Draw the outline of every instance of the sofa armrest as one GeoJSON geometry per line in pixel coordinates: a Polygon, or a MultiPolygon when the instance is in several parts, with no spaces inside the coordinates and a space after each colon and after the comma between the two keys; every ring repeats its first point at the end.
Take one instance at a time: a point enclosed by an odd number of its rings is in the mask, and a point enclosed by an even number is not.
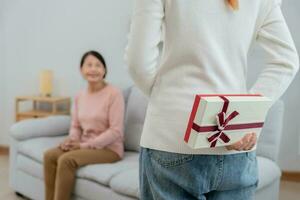
{"type": "Polygon", "coordinates": [[[31,138],[42,137],[47,137],[64,135],[68,134],[70,126],[71,117],[69,116],[65,116],[61,115],[63,116],[52,116],[44,118],[24,120],[16,123],[10,128],[10,133],[13,138],[17,140],[26,140],[31,138]]]}

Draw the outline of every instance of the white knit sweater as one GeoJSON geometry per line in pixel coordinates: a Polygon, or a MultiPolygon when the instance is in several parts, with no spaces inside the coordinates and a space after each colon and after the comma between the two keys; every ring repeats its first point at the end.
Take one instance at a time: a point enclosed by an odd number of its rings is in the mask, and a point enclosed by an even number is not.
{"type": "Polygon", "coordinates": [[[125,57],[127,61],[129,73],[137,86],[150,98],[141,139],[141,146],[171,152],[194,154],[226,154],[235,153],[235,151],[228,151],[223,147],[194,150],[187,146],[183,140],[195,94],[242,93],[260,93],[276,101],[284,92],[290,84],[299,68],[299,58],[291,35],[281,11],[279,0],[240,0],[240,7],[239,11],[234,11],[222,0],[136,0],[129,39],[125,57]],[[255,83],[250,89],[246,89],[247,63],[247,54],[253,42],[258,42],[267,54],[267,61],[255,83]],[[162,39],[163,47],[161,57],[159,57],[159,44],[162,39]]]}

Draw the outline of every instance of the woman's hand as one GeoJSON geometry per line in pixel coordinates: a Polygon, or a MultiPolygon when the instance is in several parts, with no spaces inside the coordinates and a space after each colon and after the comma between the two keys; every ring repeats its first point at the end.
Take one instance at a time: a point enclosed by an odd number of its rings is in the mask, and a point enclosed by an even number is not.
{"type": "Polygon", "coordinates": [[[67,147],[69,143],[72,139],[68,137],[61,143],[60,142],[59,148],[64,151],[67,151],[68,148],[67,147]]]}
{"type": "Polygon", "coordinates": [[[247,134],[239,141],[231,145],[227,146],[226,145],[227,150],[235,150],[239,151],[246,150],[244,151],[248,150],[251,150],[255,145],[257,141],[257,138],[255,133],[249,133],[247,134]]]}
{"type": "Polygon", "coordinates": [[[80,144],[79,141],[74,140],[68,137],[59,145],[59,146],[61,150],[66,151],[75,150],[80,148],[80,144]]]}
{"type": "Polygon", "coordinates": [[[69,145],[69,151],[80,149],[80,142],[78,141],[71,141],[69,145]]]}

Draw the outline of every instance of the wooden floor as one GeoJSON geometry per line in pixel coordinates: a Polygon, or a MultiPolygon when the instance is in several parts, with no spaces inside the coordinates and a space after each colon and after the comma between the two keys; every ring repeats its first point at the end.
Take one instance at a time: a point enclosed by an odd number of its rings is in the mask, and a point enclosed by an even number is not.
{"type": "MultiPolygon", "coordinates": [[[[6,155],[0,155],[0,200],[23,200],[25,199],[17,196],[16,196],[12,189],[8,187],[8,175],[9,177],[8,170],[8,164],[9,166],[8,160],[8,156],[6,155]]],[[[296,200],[300,199],[300,182],[293,182],[283,181],[281,182],[280,195],[280,200],[296,200]]]]}

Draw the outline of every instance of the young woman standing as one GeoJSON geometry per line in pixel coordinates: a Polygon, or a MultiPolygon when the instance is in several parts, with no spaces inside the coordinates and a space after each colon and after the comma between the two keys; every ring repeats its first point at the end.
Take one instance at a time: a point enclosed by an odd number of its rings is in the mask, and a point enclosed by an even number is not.
{"type": "Polygon", "coordinates": [[[291,82],[299,68],[299,58],[292,38],[281,11],[279,0],[136,0],[126,56],[129,71],[136,84],[149,98],[149,102],[144,126],[141,139],[140,166],[140,184],[141,200],[161,199],[180,200],[186,199],[231,200],[248,200],[253,199],[258,180],[257,164],[255,152],[256,146],[256,133],[249,133],[237,143],[229,146],[203,149],[191,149],[183,142],[184,134],[195,94],[259,93],[270,98],[275,101],[283,94],[291,82]],[[267,54],[267,63],[253,86],[248,90],[246,86],[247,70],[247,54],[253,42],[258,42],[267,54]],[[159,61],[159,42],[163,39],[163,48],[159,61]]]}

